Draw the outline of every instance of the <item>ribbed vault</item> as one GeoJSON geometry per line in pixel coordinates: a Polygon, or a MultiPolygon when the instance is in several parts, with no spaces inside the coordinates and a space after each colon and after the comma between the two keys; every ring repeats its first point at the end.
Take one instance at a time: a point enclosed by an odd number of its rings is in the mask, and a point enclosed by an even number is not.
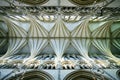
{"type": "MultiPolygon", "coordinates": [[[[105,55],[110,59],[118,63],[119,65],[119,58],[115,57],[112,53],[110,49],[110,45],[111,47],[110,43],[110,39],[93,39],[92,44],[105,55]]],[[[93,31],[92,35],[93,37],[104,38],[110,38],[110,25],[112,22],[111,21],[109,22],[104,23],[101,27],[98,28],[98,31],[97,29],[93,31]]]]}
{"type": "Polygon", "coordinates": [[[112,40],[112,44],[119,49],[120,49],[120,39],[119,41],[120,35],[120,28],[116,30],[112,33],[112,37],[117,38],[119,39],[114,39],[112,40]]]}
{"type": "Polygon", "coordinates": [[[27,42],[26,39],[21,38],[23,39],[17,38],[18,39],[12,38],[10,40],[9,38],[9,43],[7,53],[6,51],[5,55],[3,55],[0,59],[8,58],[9,60],[9,57],[14,55],[15,54],[16,54],[25,46],[27,42]]]}
{"type": "Polygon", "coordinates": [[[21,27],[17,25],[10,19],[6,17],[4,17],[4,20],[7,25],[9,31],[8,32],[9,37],[27,37],[27,32],[21,27]]]}
{"type": "MultiPolygon", "coordinates": [[[[20,54],[21,50],[25,50],[21,48],[24,48],[30,51],[26,54],[21,54],[27,57],[22,58],[21,62],[25,65],[32,64],[31,67],[36,63],[37,64],[36,66],[43,64],[44,61],[41,60],[52,60],[56,62],[59,61],[62,62],[62,61],[71,59],[72,60],[82,60],[85,64],[86,62],[88,63],[92,61],[94,63],[100,63],[102,62],[100,61],[97,61],[98,57],[103,56],[105,57],[105,61],[107,59],[116,63],[119,64],[119,58],[115,56],[114,55],[111,50],[111,43],[116,47],[119,49],[120,45],[119,40],[119,29],[115,30],[116,31],[111,32],[112,30],[111,25],[114,24],[113,21],[107,21],[102,24],[103,25],[97,26],[91,31],[90,27],[89,26],[91,22],[90,23],[90,18],[91,16],[86,17],[82,20],[76,23],[76,27],[74,24],[74,28],[70,29],[70,25],[69,27],[65,24],[68,23],[64,21],[61,16],[63,15],[57,15],[57,17],[55,21],[51,23],[55,23],[53,24],[49,24],[49,25],[54,27],[47,29],[48,25],[47,23],[47,27],[43,21],[41,22],[34,16],[28,14],[27,17],[29,18],[29,22],[30,26],[28,24],[28,29],[27,29],[21,25],[17,25],[17,21],[10,19],[7,17],[5,17],[3,18],[7,26],[8,30],[8,35],[7,32],[0,30],[1,35],[5,36],[5,38],[9,37],[8,44],[8,48],[7,52],[3,55],[2,54],[1,59],[5,59],[4,58],[8,59],[12,59],[11,56],[15,57],[19,56],[16,54],[20,54]],[[100,55],[96,55],[93,57],[94,54],[89,54],[91,43],[95,48],[101,52],[96,51],[101,54],[100,55]],[[67,49],[69,45],[72,45],[75,49],[77,53],[76,54],[72,53],[69,54],[70,50],[66,52],[66,48],[67,49]],[[51,50],[44,50],[46,49],[47,49],[50,48],[51,50]],[[79,58],[78,55],[78,51],[79,53],[79,58]],[[47,46],[49,45],[50,47],[47,46]],[[55,54],[57,55],[52,55],[55,54]],[[27,45],[27,49],[26,47],[27,45]]],[[[1,47],[5,44],[6,40],[1,39],[0,46],[1,47]]],[[[101,61],[104,63],[105,63],[105,66],[109,66],[106,63],[107,62],[101,61]]],[[[55,63],[55,64],[56,65],[58,63],[55,63]]],[[[16,60],[18,59],[17,57],[16,60]]],[[[75,64],[77,63],[76,61],[75,64]]]]}
{"type": "Polygon", "coordinates": [[[79,27],[77,27],[72,31],[71,36],[74,37],[80,37],[85,38],[83,37],[87,38],[86,37],[88,38],[92,35],[91,34],[89,27],[89,18],[88,18],[84,20],[77,26],[79,27]]]}
{"type": "Polygon", "coordinates": [[[63,21],[60,15],[59,15],[56,21],[54,26],[49,33],[50,33],[50,37],[69,37],[70,35],[70,34],[69,30],[68,30],[63,22],[63,21]]]}

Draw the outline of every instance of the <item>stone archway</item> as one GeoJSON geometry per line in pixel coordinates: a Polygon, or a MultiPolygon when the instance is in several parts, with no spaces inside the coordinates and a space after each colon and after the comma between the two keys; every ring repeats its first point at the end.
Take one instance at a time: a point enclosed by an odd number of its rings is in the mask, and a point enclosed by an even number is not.
{"type": "Polygon", "coordinates": [[[63,80],[112,80],[110,79],[105,76],[101,75],[97,73],[89,72],[91,71],[81,70],[77,70],[79,71],[74,71],[66,76],[63,80]]]}
{"type": "Polygon", "coordinates": [[[44,71],[41,71],[35,70],[33,71],[28,71],[23,74],[21,73],[7,79],[8,80],[54,80],[54,79],[51,75],[44,71]]]}

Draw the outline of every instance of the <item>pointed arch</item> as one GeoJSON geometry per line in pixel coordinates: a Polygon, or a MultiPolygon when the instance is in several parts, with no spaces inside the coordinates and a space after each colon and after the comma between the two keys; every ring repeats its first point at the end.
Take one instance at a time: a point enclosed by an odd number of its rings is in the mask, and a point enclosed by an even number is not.
{"type": "Polygon", "coordinates": [[[27,32],[21,27],[15,24],[12,20],[7,18],[8,17],[4,17],[4,20],[7,25],[9,32],[8,30],[9,37],[27,37],[27,32]]]}
{"type": "Polygon", "coordinates": [[[22,38],[10,38],[9,41],[8,49],[6,53],[4,53],[6,54],[2,56],[1,59],[10,57],[10,56],[15,54],[19,52],[26,44],[27,43],[26,39],[22,38]]]}
{"type": "Polygon", "coordinates": [[[89,46],[90,48],[91,40],[89,39],[82,39],[78,38],[80,39],[72,39],[72,45],[75,47],[76,51],[77,49],[81,56],[82,55],[86,60],[88,60],[86,59],[91,60],[88,54],[89,46]]]}
{"type": "Polygon", "coordinates": [[[69,39],[61,38],[57,38],[55,39],[50,39],[50,44],[52,47],[54,51],[57,56],[58,59],[60,59],[64,53],[65,50],[68,46],[70,42],[69,43],[69,39]]]}
{"type": "Polygon", "coordinates": [[[106,22],[101,26],[96,29],[92,32],[92,37],[95,38],[110,38],[110,26],[112,25],[113,21],[108,21],[106,22]]]}
{"type": "Polygon", "coordinates": [[[114,56],[111,51],[110,48],[110,39],[93,39],[92,43],[99,51],[105,55],[107,55],[105,56],[111,60],[115,61],[116,63],[120,64],[120,59],[114,56]]]}
{"type": "Polygon", "coordinates": [[[89,18],[84,20],[79,24],[81,25],[79,25],[72,31],[71,36],[74,37],[90,37],[91,33],[89,27],[89,18]]]}
{"type": "Polygon", "coordinates": [[[41,25],[32,17],[29,15],[30,21],[30,28],[28,32],[28,36],[31,37],[47,37],[48,35],[48,31],[41,25]]]}
{"type": "Polygon", "coordinates": [[[48,43],[47,39],[42,39],[40,38],[32,39],[33,38],[29,39],[28,43],[30,48],[30,57],[28,58],[34,58],[38,55],[39,55],[42,50],[46,47],[48,43]]]}
{"type": "Polygon", "coordinates": [[[68,30],[63,22],[63,21],[59,15],[58,17],[53,28],[50,30],[50,37],[69,37],[70,35],[70,34],[69,30],[68,30]]]}

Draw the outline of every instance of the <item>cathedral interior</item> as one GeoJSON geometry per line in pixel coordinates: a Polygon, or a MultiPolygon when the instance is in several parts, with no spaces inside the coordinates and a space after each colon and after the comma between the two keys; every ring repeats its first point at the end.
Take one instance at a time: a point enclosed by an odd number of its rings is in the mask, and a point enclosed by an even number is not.
{"type": "Polygon", "coordinates": [[[0,0],[0,80],[120,80],[120,0],[0,0]]]}

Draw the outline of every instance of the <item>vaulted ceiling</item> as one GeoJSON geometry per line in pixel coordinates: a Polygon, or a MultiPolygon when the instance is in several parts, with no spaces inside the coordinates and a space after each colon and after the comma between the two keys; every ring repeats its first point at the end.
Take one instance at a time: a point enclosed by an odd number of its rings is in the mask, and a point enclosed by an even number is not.
{"type": "MultiPolygon", "coordinates": [[[[90,61],[102,59],[102,60],[107,59],[111,61],[113,61],[119,65],[120,65],[119,53],[120,49],[120,4],[119,6],[120,2],[119,0],[33,0],[2,0],[0,3],[0,52],[1,54],[0,61],[4,63],[4,60],[12,59],[13,60],[19,60],[24,63],[28,61],[33,62],[36,60],[48,60],[52,61],[52,60],[56,61],[63,60],[86,60],[90,61]]],[[[104,63],[107,65],[107,62],[104,63]]],[[[38,63],[39,65],[39,62],[35,62],[38,63]]]]}

